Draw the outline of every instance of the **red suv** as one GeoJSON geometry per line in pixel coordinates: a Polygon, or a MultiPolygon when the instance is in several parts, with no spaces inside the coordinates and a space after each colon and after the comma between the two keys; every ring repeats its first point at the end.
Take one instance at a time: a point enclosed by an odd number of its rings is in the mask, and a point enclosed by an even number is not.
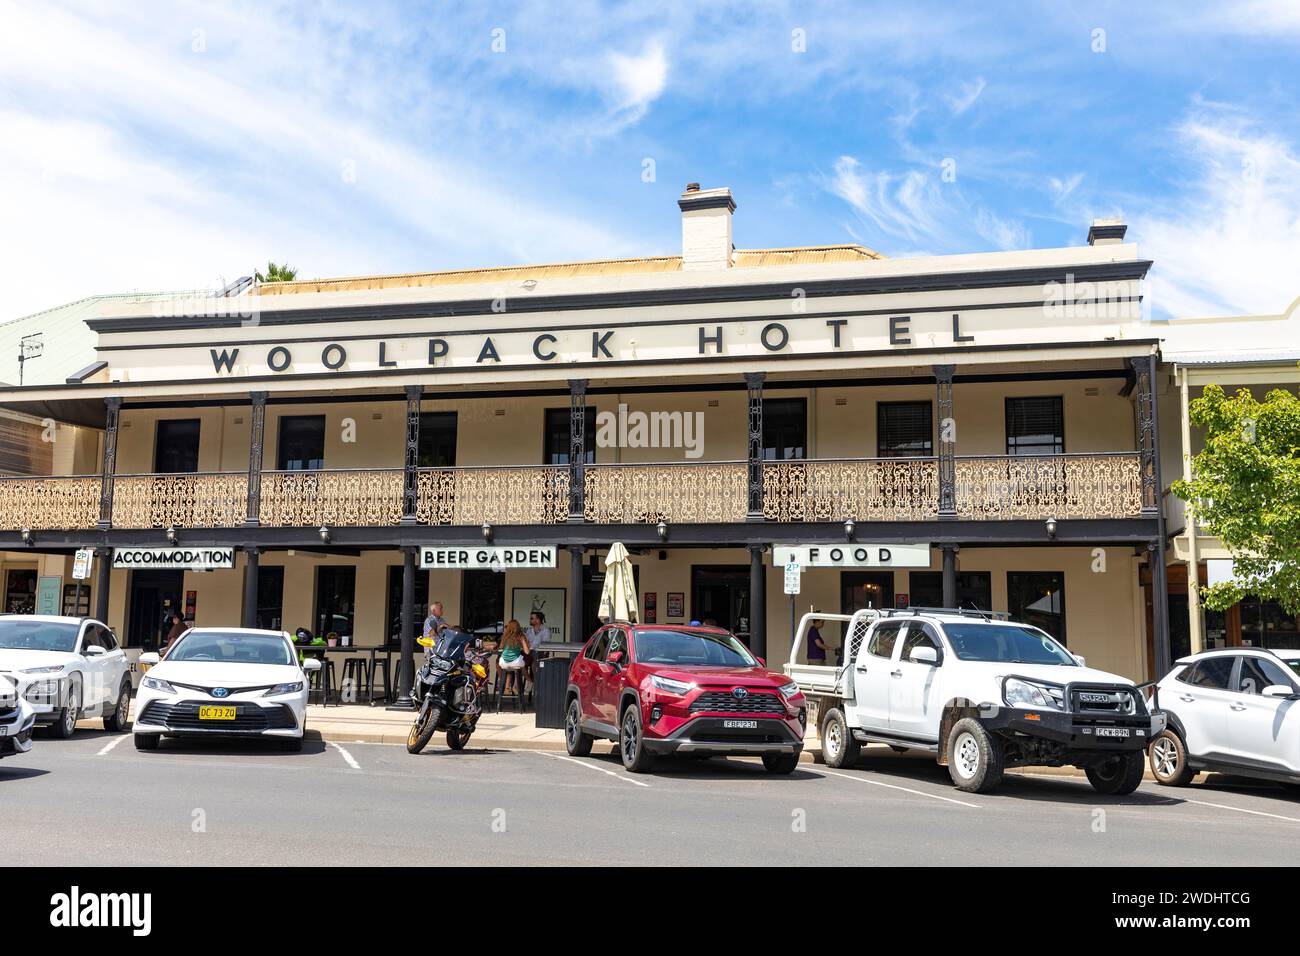
{"type": "Polygon", "coordinates": [[[806,724],[806,702],[794,681],[766,669],[733,634],[715,627],[613,624],[599,629],[571,665],[566,704],[566,744],[569,755],[587,756],[596,736],[615,741],[624,765],[631,772],[649,772],[657,755],[677,753],[703,755],[761,755],[767,771],[788,775],[797,766],[806,724]]]}

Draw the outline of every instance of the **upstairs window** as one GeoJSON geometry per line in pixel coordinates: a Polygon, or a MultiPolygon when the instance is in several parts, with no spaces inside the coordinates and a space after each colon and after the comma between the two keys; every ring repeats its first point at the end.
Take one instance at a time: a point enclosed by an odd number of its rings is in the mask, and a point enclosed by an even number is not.
{"type": "Polygon", "coordinates": [[[910,401],[906,402],[878,402],[877,456],[881,458],[914,457],[928,457],[933,455],[933,437],[932,404],[927,401],[910,401]]]}
{"type": "Polygon", "coordinates": [[[278,432],[277,467],[281,471],[318,470],[324,468],[325,415],[317,416],[288,416],[280,418],[278,432]]]}
{"type": "Polygon", "coordinates": [[[1062,397],[1006,398],[1006,454],[1011,455],[1045,455],[1060,454],[1064,452],[1064,421],[1062,397]]]}

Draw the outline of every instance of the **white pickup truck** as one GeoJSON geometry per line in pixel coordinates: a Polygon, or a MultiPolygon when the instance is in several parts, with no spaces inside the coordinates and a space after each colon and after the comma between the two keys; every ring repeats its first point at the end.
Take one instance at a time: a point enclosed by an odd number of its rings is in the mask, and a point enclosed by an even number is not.
{"type": "Polygon", "coordinates": [[[857,760],[862,743],[885,743],[897,750],[917,749],[933,752],[959,790],[984,793],[998,786],[1006,767],[1029,766],[1081,766],[1096,791],[1113,795],[1130,794],[1143,780],[1145,745],[1164,728],[1164,716],[1150,714],[1138,687],[1123,677],[1091,669],[1042,630],[989,613],[916,608],[903,610],[861,610],[852,615],[808,614],[801,620],[785,670],[809,700],[809,721],[819,727],[824,761],[837,769],[857,760]],[[843,666],[798,663],[813,619],[844,622],[843,666]]]}

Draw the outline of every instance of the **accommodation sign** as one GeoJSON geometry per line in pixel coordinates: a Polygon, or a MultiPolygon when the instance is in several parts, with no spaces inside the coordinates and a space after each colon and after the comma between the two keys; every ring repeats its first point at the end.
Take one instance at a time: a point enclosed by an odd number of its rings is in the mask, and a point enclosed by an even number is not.
{"type": "Polygon", "coordinates": [[[487,569],[500,570],[534,568],[556,568],[556,547],[550,546],[498,547],[494,546],[429,546],[420,548],[419,557],[420,569],[487,569]]]}
{"type": "Polygon", "coordinates": [[[114,550],[112,568],[117,569],[140,569],[163,568],[203,570],[220,569],[233,569],[235,565],[235,548],[180,548],[152,549],[140,548],[118,548],[114,550]]]}
{"type": "Polygon", "coordinates": [[[930,548],[927,543],[913,544],[880,544],[850,543],[845,545],[833,544],[798,545],[794,546],[774,545],[772,553],[773,565],[780,567],[793,563],[804,567],[835,567],[839,568],[882,567],[929,568],[931,563],[930,548]]]}

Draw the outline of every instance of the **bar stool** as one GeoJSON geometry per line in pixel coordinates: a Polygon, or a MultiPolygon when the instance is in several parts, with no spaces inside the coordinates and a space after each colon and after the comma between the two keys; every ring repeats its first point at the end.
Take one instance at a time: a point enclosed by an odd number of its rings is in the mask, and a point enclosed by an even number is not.
{"type": "Polygon", "coordinates": [[[321,706],[328,706],[330,694],[333,690],[335,682],[335,669],[334,662],[326,657],[322,657],[320,669],[313,674],[309,688],[309,698],[311,693],[319,693],[321,706]]]}
{"type": "Polygon", "coordinates": [[[392,689],[390,681],[390,657],[385,653],[381,656],[375,656],[370,671],[368,694],[369,702],[372,707],[375,703],[375,684],[379,672],[382,668],[383,674],[383,698],[386,704],[392,702],[392,689]]]}
{"type": "Polygon", "coordinates": [[[342,674],[342,681],[340,685],[340,692],[347,687],[350,679],[354,693],[359,695],[364,689],[372,701],[373,697],[373,688],[369,686],[371,678],[367,659],[358,653],[345,659],[342,674]]]}
{"type": "Polygon", "coordinates": [[[516,712],[523,713],[524,707],[524,689],[526,668],[508,672],[498,665],[496,677],[494,681],[494,691],[496,695],[496,712],[500,712],[503,701],[507,699],[513,699],[516,705],[516,712]],[[504,692],[505,677],[507,673],[513,673],[515,677],[515,690],[508,694],[504,692]]]}

